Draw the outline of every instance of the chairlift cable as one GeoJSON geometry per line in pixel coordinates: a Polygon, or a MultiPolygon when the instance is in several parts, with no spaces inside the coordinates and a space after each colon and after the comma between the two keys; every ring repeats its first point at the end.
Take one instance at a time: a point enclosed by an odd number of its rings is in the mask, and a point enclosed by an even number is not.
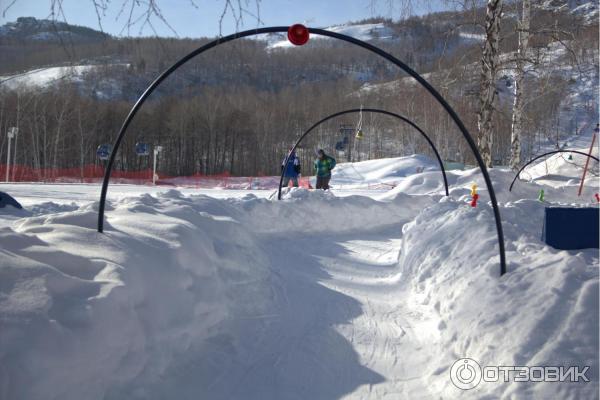
{"type": "MultiPolygon", "coordinates": [[[[356,128],[355,135],[355,139],[353,142],[353,153],[357,155],[357,142],[360,142],[360,138],[363,136],[361,134],[359,138],[359,132],[360,134],[362,130],[363,116],[362,110],[363,108],[362,102],[361,104],[359,114],[359,119],[356,128]]],[[[354,160],[351,160],[350,166],[354,171],[358,177],[364,181],[366,180],[364,176],[355,168],[354,164],[354,160]]],[[[360,153],[359,155],[359,162],[360,160],[360,153]]]]}
{"type": "Polygon", "coordinates": [[[356,129],[356,133],[358,133],[362,128],[363,114],[362,112],[363,106],[361,103],[359,114],[359,121],[358,121],[356,129]]]}

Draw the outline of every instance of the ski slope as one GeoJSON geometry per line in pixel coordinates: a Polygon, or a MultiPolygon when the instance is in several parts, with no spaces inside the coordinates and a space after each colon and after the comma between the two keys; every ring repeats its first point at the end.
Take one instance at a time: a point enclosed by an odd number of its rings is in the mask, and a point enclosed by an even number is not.
{"type": "Polygon", "coordinates": [[[43,87],[64,79],[71,78],[76,78],[93,68],[93,66],[83,65],[82,66],[64,67],[54,67],[38,69],[26,72],[26,73],[9,76],[4,76],[0,77],[2,84],[7,86],[12,89],[22,86],[27,86],[34,87],[39,86],[43,87]]]}
{"type": "MultiPolygon", "coordinates": [[[[43,90],[49,87],[58,85],[62,83],[73,84],[84,84],[86,80],[89,80],[89,74],[93,74],[98,72],[105,68],[127,68],[130,64],[120,63],[105,65],[88,64],[64,66],[58,66],[34,69],[21,73],[10,75],[0,76],[0,86],[9,90],[43,90]]],[[[103,78],[99,80],[93,80],[93,85],[89,88],[98,98],[105,99],[109,99],[121,92],[121,85],[114,79],[103,78]]]]}
{"type": "Polygon", "coordinates": [[[285,189],[283,202],[275,200],[273,191],[238,191],[110,185],[104,235],[96,232],[99,185],[0,184],[0,191],[9,192],[25,205],[25,210],[0,209],[0,399],[363,399],[598,398],[598,250],[556,251],[539,240],[544,204],[535,199],[542,187],[550,204],[591,205],[599,180],[590,179],[581,198],[576,197],[578,173],[558,164],[552,175],[573,173],[572,180],[547,178],[545,182],[524,177],[509,194],[512,172],[496,168],[490,172],[499,198],[507,243],[508,274],[500,279],[493,216],[481,175],[476,169],[448,172],[452,196],[444,197],[442,175],[433,161],[420,156],[339,165],[332,180],[332,192],[285,189]],[[455,388],[449,377],[450,366],[461,357],[470,357],[485,365],[589,365],[588,383],[483,383],[468,392],[455,388]],[[469,207],[471,184],[478,183],[481,196],[478,208],[469,207]],[[385,182],[378,190],[364,188],[385,182]]]}
{"type": "Polygon", "coordinates": [[[63,80],[74,81],[81,80],[84,74],[93,71],[99,67],[93,65],[76,65],[72,66],[68,66],[52,67],[36,69],[19,74],[7,76],[0,76],[0,83],[4,86],[14,90],[23,87],[35,88],[40,87],[42,88],[59,82],[63,80]]]}

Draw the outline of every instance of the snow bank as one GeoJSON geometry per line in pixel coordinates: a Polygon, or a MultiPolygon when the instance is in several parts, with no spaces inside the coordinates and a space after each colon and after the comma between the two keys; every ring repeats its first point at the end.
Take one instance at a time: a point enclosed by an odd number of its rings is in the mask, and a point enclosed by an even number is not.
{"type": "MultiPolygon", "coordinates": [[[[0,361],[1,398],[164,398],[171,395],[173,376],[184,369],[199,354],[208,358],[233,346],[231,332],[241,329],[239,319],[263,314],[269,299],[268,271],[269,265],[251,233],[232,220],[193,211],[187,201],[170,198],[160,200],[147,196],[122,201],[112,213],[106,235],[95,233],[96,210],[89,209],[25,219],[13,229],[4,228],[1,232],[2,253],[0,259],[2,290],[0,297],[0,361]],[[159,381],[165,385],[155,388],[159,381]]],[[[208,371],[193,378],[207,384],[216,377],[208,371]]],[[[192,377],[182,377],[182,385],[189,384],[192,377]]]]}
{"type": "MultiPolygon", "coordinates": [[[[554,187],[574,186],[578,186],[583,172],[587,157],[576,153],[558,153],[548,157],[529,166],[521,173],[521,179],[530,180],[541,182],[554,187]]],[[[587,175],[586,186],[598,186],[598,162],[590,158],[588,167],[589,175],[587,175]]],[[[598,157],[598,147],[595,146],[592,155],[598,157]]],[[[587,154],[590,149],[574,149],[587,154]]]]}
{"type": "MultiPolygon", "coordinates": [[[[405,195],[384,203],[357,196],[341,199],[327,193],[295,189],[286,193],[284,202],[270,201],[250,195],[240,199],[220,200],[204,196],[185,196],[174,190],[155,196],[145,195],[126,198],[109,204],[105,235],[95,231],[97,204],[93,203],[74,210],[18,219],[9,227],[0,228],[0,382],[0,398],[59,398],[63,399],[128,398],[230,398],[236,389],[225,377],[232,366],[251,368],[256,359],[247,354],[268,351],[266,345],[277,336],[267,336],[259,344],[255,339],[268,334],[268,319],[283,312],[286,301],[277,276],[272,273],[271,258],[265,246],[292,232],[328,235],[336,232],[363,231],[411,220],[423,204],[405,195]]],[[[258,394],[260,383],[249,383],[258,394]]]]}
{"type": "MultiPolygon", "coordinates": [[[[450,171],[451,198],[443,196],[443,180],[436,164],[421,157],[401,159],[375,161],[337,168],[334,181],[357,171],[356,181],[398,179],[395,189],[371,198],[360,196],[339,197],[333,192],[285,189],[282,202],[236,191],[237,198],[217,198],[168,190],[149,195],[138,192],[157,188],[116,186],[107,207],[105,234],[96,233],[97,202],[90,202],[92,192],[68,189],[83,201],[67,196],[62,204],[31,200],[24,203],[27,209],[0,215],[0,399],[58,398],[63,399],[242,398],[379,398],[411,393],[405,397],[482,398],[594,398],[598,389],[598,251],[556,251],[540,242],[542,213],[546,204],[536,200],[539,187],[553,203],[590,203],[588,198],[578,199],[571,185],[548,186],[526,181],[518,183],[511,194],[507,190],[514,172],[494,167],[490,173],[498,194],[505,233],[509,273],[500,279],[495,224],[480,170],[450,171]],[[459,391],[449,382],[449,367],[460,357],[470,357],[485,365],[590,365],[586,384],[482,384],[470,392],[459,391]],[[477,209],[468,205],[471,184],[478,183],[481,198],[477,209]],[[382,250],[355,257],[360,246],[382,250]],[[425,166],[425,172],[414,174],[415,167],[425,166]]],[[[40,196],[49,187],[31,194],[40,196]]]]}
{"type": "Polygon", "coordinates": [[[439,203],[423,211],[415,220],[404,227],[403,249],[399,264],[408,299],[417,307],[424,307],[437,317],[437,339],[436,352],[440,355],[427,372],[435,393],[441,393],[448,398],[558,398],[565,399],[598,398],[598,255],[596,250],[572,251],[557,251],[543,244],[540,239],[544,204],[533,200],[521,200],[505,204],[501,209],[507,247],[508,274],[500,279],[497,240],[491,207],[484,205],[474,209],[457,200],[443,198],[439,203]],[[460,391],[449,382],[448,372],[453,362],[464,357],[472,358],[484,366],[591,366],[588,373],[589,383],[482,383],[472,391],[460,391]]]}
{"type": "MultiPolygon", "coordinates": [[[[507,168],[493,168],[488,170],[498,202],[504,202],[515,201],[521,199],[537,200],[540,190],[544,190],[546,201],[558,203],[566,203],[593,204],[597,203],[594,195],[600,191],[600,182],[597,177],[597,162],[590,162],[590,170],[581,196],[577,196],[582,168],[581,159],[567,160],[568,155],[565,155],[565,161],[558,157],[561,161],[552,160],[547,164],[554,163],[554,168],[546,174],[544,160],[531,165],[531,170],[527,169],[514,184],[512,191],[508,191],[511,183],[515,176],[515,172],[507,168]],[[537,173],[536,179],[532,181],[531,177],[537,173]]],[[[416,195],[422,195],[443,194],[444,187],[441,173],[437,171],[426,171],[422,173],[410,175],[398,181],[397,185],[392,189],[378,198],[392,198],[400,193],[416,195]]],[[[482,203],[489,201],[488,191],[482,174],[479,168],[470,168],[463,171],[455,170],[446,172],[451,196],[463,200],[470,198],[471,186],[475,183],[482,203]]]]}
{"type": "Polygon", "coordinates": [[[361,186],[370,186],[384,184],[390,187],[396,186],[403,178],[417,174],[424,171],[438,171],[438,178],[443,184],[443,180],[440,168],[438,163],[429,157],[422,155],[413,155],[402,157],[381,159],[350,163],[346,163],[340,162],[332,172],[332,184],[336,187],[353,188],[361,186]]]}

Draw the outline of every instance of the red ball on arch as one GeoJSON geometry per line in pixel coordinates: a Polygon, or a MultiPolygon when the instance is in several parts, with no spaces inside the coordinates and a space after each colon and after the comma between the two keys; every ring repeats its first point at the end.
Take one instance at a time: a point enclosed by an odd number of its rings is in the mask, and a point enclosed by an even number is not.
{"type": "Polygon", "coordinates": [[[288,28],[288,40],[293,44],[299,46],[303,45],[307,43],[309,39],[309,33],[308,28],[301,24],[294,24],[288,28]]]}

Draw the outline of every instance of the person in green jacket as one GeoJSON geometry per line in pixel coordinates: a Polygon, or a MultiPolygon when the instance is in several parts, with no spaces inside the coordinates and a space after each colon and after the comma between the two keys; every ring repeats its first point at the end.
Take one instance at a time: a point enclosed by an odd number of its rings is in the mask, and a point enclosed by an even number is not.
{"type": "Polygon", "coordinates": [[[329,189],[329,182],[331,178],[331,172],[336,165],[336,160],[332,157],[325,154],[324,150],[320,149],[317,154],[317,158],[314,163],[314,167],[316,175],[317,182],[316,183],[316,188],[325,190],[329,189]]]}

